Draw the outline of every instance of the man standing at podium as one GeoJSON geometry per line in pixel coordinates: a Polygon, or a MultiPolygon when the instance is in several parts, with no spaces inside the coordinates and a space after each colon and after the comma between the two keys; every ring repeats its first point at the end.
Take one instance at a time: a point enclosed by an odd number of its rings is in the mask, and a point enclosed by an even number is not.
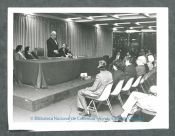
{"type": "Polygon", "coordinates": [[[59,47],[58,42],[56,40],[56,33],[57,32],[53,31],[52,30],[50,38],[47,40],[47,56],[50,57],[59,57],[59,51],[58,53],[59,47]]]}

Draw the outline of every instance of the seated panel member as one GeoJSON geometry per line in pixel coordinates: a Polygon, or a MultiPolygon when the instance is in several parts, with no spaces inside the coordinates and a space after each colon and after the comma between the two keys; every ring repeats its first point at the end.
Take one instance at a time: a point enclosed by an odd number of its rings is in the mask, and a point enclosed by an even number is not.
{"type": "Polygon", "coordinates": [[[56,33],[57,32],[53,31],[52,30],[50,38],[47,40],[47,56],[50,57],[59,57],[59,51],[58,53],[59,47],[58,42],[56,40],[56,33]]]}
{"type": "Polygon", "coordinates": [[[14,57],[15,61],[18,60],[26,60],[26,58],[22,52],[22,45],[17,45],[16,49],[15,58],[14,57]]]}
{"type": "Polygon", "coordinates": [[[61,48],[59,50],[59,56],[62,57],[66,57],[67,56],[69,51],[68,50],[66,47],[66,44],[63,44],[61,48]]]}
{"type": "Polygon", "coordinates": [[[94,98],[99,98],[101,95],[106,86],[114,80],[112,80],[112,76],[111,72],[107,71],[106,68],[106,62],[104,60],[100,60],[99,63],[98,68],[100,69],[100,73],[97,74],[94,83],[91,87],[88,87],[84,89],[78,91],[77,104],[78,108],[82,109],[85,111],[80,114],[86,116],[90,114],[88,110],[87,109],[87,103],[85,98],[87,97],[94,98]]]}
{"type": "Polygon", "coordinates": [[[34,51],[33,53],[31,52],[30,51],[30,47],[29,46],[25,47],[24,54],[24,55],[26,58],[27,59],[37,59],[35,54],[35,57],[34,55],[34,51]]]}

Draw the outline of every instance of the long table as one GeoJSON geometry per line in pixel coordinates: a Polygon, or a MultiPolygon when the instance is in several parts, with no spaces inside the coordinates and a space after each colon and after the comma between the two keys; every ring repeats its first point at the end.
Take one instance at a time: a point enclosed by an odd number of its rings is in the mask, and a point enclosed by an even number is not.
{"type": "Polygon", "coordinates": [[[75,79],[79,77],[81,72],[85,72],[92,76],[98,73],[98,69],[97,69],[99,58],[79,58],[75,59],[61,58],[47,58],[49,59],[29,60],[24,60],[16,61],[15,64],[15,71],[14,69],[16,79],[18,83],[27,84],[27,85],[31,85],[37,88],[47,88],[49,84],[50,85],[53,85],[61,83],[75,79]]]}

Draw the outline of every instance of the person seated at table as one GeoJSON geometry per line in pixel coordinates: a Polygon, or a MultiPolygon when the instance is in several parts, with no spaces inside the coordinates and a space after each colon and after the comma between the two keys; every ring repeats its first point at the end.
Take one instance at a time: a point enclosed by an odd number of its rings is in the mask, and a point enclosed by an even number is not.
{"type": "Polygon", "coordinates": [[[59,50],[59,56],[62,57],[66,57],[69,53],[68,52],[68,48],[67,50],[66,45],[65,42],[59,50]]]}
{"type": "Polygon", "coordinates": [[[135,91],[131,93],[131,94],[128,98],[125,103],[122,107],[123,111],[122,114],[114,118],[117,119],[114,121],[126,121],[127,118],[129,114],[133,114],[137,109],[138,107],[149,111],[156,112],[157,112],[157,86],[153,85],[154,86],[151,86],[147,93],[137,92],[135,92],[135,91]]]}
{"type": "Polygon", "coordinates": [[[34,52],[30,52],[30,47],[28,45],[26,48],[25,46],[24,55],[26,58],[27,59],[37,59],[37,54],[36,56],[34,52]]]}
{"type": "Polygon", "coordinates": [[[104,60],[100,60],[99,63],[98,67],[97,67],[100,71],[101,72],[97,74],[94,82],[92,86],[78,91],[77,103],[77,107],[80,109],[83,109],[83,112],[79,114],[85,116],[90,115],[90,114],[87,108],[87,103],[85,98],[87,97],[90,98],[99,98],[107,85],[113,81],[112,77],[112,73],[106,70],[106,62],[104,60]]]}
{"type": "Polygon", "coordinates": [[[26,60],[26,58],[22,52],[22,47],[24,46],[20,45],[17,45],[15,53],[15,60],[26,60]]]}
{"type": "Polygon", "coordinates": [[[130,77],[134,77],[135,78],[137,74],[136,72],[136,68],[134,64],[134,58],[132,57],[130,57],[126,59],[125,62],[125,66],[126,66],[124,71],[126,76],[127,76],[129,80],[130,77]]]}
{"type": "Polygon", "coordinates": [[[72,58],[73,56],[73,55],[69,46],[66,45],[66,48],[68,52],[67,55],[67,57],[72,58]]]}
{"type": "Polygon", "coordinates": [[[117,84],[120,80],[125,79],[124,66],[122,60],[116,60],[113,64],[113,85],[111,90],[112,92],[115,88],[117,84]]]}
{"type": "Polygon", "coordinates": [[[54,31],[52,31],[50,37],[47,41],[47,56],[50,57],[59,57],[59,51],[58,53],[59,48],[58,41],[57,43],[56,36],[56,32],[54,31]]]}

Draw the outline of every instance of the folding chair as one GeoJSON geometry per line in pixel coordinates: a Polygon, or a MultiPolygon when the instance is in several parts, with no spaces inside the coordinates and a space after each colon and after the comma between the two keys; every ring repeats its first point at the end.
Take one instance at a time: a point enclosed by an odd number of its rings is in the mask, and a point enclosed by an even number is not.
{"type": "MultiPolygon", "coordinates": [[[[98,118],[99,120],[99,117],[97,109],[95,105],[95,102],[106,102],[109,108],[111,114],[112,116],[112,107],[108,98],[109,98],[111,90],[113,83],[109,83],[111,84],[108,84],[105,88],[103,92],[99,98],[95,99],[90,98],[91,100],[89,104],[88,105],[87,109],[90,111],[95,111],[98,118]]],[[[88,96],[87,98],[89,98],[88,96]]]]}
{"type": "Polygon", "coordinates": [[[135,77],[131,77],[127,82],[123,88],[122,87],[122,92],[128,92],[129,96],[130,94],[130,89],[132,85],[134,78],[135,77]]]}
{"type": "Polygon", "coordinates": [[[142,76],[141,76],[137,77],[137,78],[134,83],[133,83],[131,87],[137,90],[135,91],[138,91],[138,88],[137,88],[141,80],[142,76]]]}
{"type": "Polygon", "coordinates": [[[123,105],[123,102],[121,98],[120,94],[124,81],[125,80],[120,80],[116,86],[114,90],[110,95],[113,96],[117,96],[119,100],[121,105],[123,105]]]}

